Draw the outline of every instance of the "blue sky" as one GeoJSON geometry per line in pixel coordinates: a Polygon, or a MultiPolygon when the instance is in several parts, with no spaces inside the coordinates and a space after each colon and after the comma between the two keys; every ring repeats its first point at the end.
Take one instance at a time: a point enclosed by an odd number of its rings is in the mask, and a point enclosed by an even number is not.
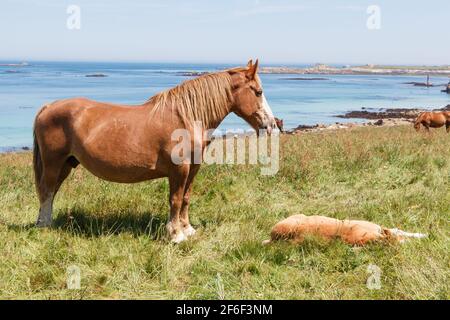
{"type": "Polygon", "coordinates": [[[259,57],[263,63],[374,63],[397,64],[450,64],[450,0],[371,0],[312,0],[308,1],[274,0],[184,0],[114,0],[2,0],[0,15],[0,60],[133,61],[202,62],[245,62],[251,57],[259,57]],[[78,5],[81,10],[81,30],[69,30],[66,26],[66,21],[69,16],[66,11],[69,5],[78,5]],[[366,11],[369,5],[378,5],[381,11],[380,30],[369,30],[365,24],[369,16],[366,11]]]}

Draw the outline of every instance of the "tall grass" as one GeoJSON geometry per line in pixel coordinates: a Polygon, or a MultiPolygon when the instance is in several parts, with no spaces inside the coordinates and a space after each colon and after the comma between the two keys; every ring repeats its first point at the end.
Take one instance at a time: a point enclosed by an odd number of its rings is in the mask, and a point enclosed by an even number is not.
{"type": "Polygon", "coordinates": [[[450,137],[444,130],[418,134],[409,127],[370,128],[282,137],[280,171],[273,177],[261,176],[257,166],[203,166],[196,180],[190,212],[192,224],[199,230],[193,239],[175,246],[166,240],[164,230],[168,209],[168,184],[165,179],[132,185],[114,184],[99,180],[80,167],[75,170],[64,184],[55,202],[54,225],[52,229],[36,229],[33,225],[38,212],[29,153],[0,155],[0,298],[86,299],[93,298],[223,299],[449,299],[449,285],[450,137]],[[298,246],[282,243],[262,247],[261,241],[267,238],[273,224],[285,217],[297,213],[325,215],[338,218],[366,219],[388,227],[398,227],[407,231],[428,233],[430,238],[399,245],[383,245],[373,244],[363,248],[353,248],[338,241],[326,244],[315,239],[298,246]],[[381,270],[381,290],[369,290],[366,285],[369,264],[376,264],[381,270]],[[66,289],[67,267],[77,265],[81,271],[81,290],[66,289]]]}

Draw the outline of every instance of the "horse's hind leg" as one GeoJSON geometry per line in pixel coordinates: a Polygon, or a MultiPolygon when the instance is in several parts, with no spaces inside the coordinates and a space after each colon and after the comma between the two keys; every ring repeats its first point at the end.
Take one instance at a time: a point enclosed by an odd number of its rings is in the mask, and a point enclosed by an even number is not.
{"type": "Polygon", "coordinates": [[[449,133],[450,133],[450,121],[446,123],[446,132],[449,133]]]}
{"type": "Polygon", "coordinates": [[[41,179],[38,185],[38,192],[40,203],[39,215],[36,224],[39,227],[49,227],[52,222],[52,215],[54,198],[62,183],[67,177],[73,167],[66,161],[56,161],[49,164],[43,164],[43,170],[41,179]]]}

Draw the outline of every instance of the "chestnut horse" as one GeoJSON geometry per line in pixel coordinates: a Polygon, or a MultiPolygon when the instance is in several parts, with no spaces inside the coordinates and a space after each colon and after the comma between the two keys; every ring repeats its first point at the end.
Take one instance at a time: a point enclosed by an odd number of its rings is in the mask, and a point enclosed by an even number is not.
{"type": "Polygon", "coordinates": [[[430,127],[435,128],[439,128],[445,125],[446,127],[446,131],[450,134],[450,112],[443,111],[441,112],[424,112],[419,115],[415,121],[414,126],[417,132],[420,130],[420,125],[423,125],[428,132],[430,127]]]}
{"type": "MultiPolygon", "coordinates": [[[[172,132],[177,129],[185,129],[192,133],[195,125],[201,124],[204,130],[215,129],[228,114],[233,112],[244,119],[256,130],[265,129],[269,134],[276,125],[272,112],[264,96],[260,79],[257,74],[258,60],[254,65],[250,59],[246,67],[241,67],[205,75],[185,82],[176,87],[153,96],[144,104],[137,106],[128,106],[97,102],[83,98],[76,98],[56,101],[43,107],[36,116],[34,127],[34,143],[33,160],[36,186],[40,204],[37,226],[50,226],[52,221],[53,200],[58,190],[73,168],[81,163],[86,169],[99,178],[113,182],[126,183],[134,183],[168,176],[170,188],[170,217],[166,227],[171,240],[177,243],[185,240],[196,232],[189,223],[188,210],[193,181],[201,165],[194,162],[177,164],[172,161],[171,153],[178,142],[171,138],[172,132]]],[[[194,134],[190,134],[192,146],[199,143],[203,151],[208,143],[194,134]]]]}

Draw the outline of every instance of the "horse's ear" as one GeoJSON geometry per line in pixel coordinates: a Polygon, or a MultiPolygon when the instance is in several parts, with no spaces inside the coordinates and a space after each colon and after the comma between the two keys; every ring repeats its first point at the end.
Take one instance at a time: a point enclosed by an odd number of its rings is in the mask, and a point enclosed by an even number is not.
{"type": "Polygon", "coordinates": [[[250,66],[246,74],[246,75],[249,80],[253,80],[254,79],[257,72],[259,62],[258,59],[257,59],[255,63],[250,66]]]}
{"type": "Polygon", "coordinates": [[[251,68],[253,64],[253,60],[251,59],[250,59],[247,64],[247,68],[251,68]]]}

